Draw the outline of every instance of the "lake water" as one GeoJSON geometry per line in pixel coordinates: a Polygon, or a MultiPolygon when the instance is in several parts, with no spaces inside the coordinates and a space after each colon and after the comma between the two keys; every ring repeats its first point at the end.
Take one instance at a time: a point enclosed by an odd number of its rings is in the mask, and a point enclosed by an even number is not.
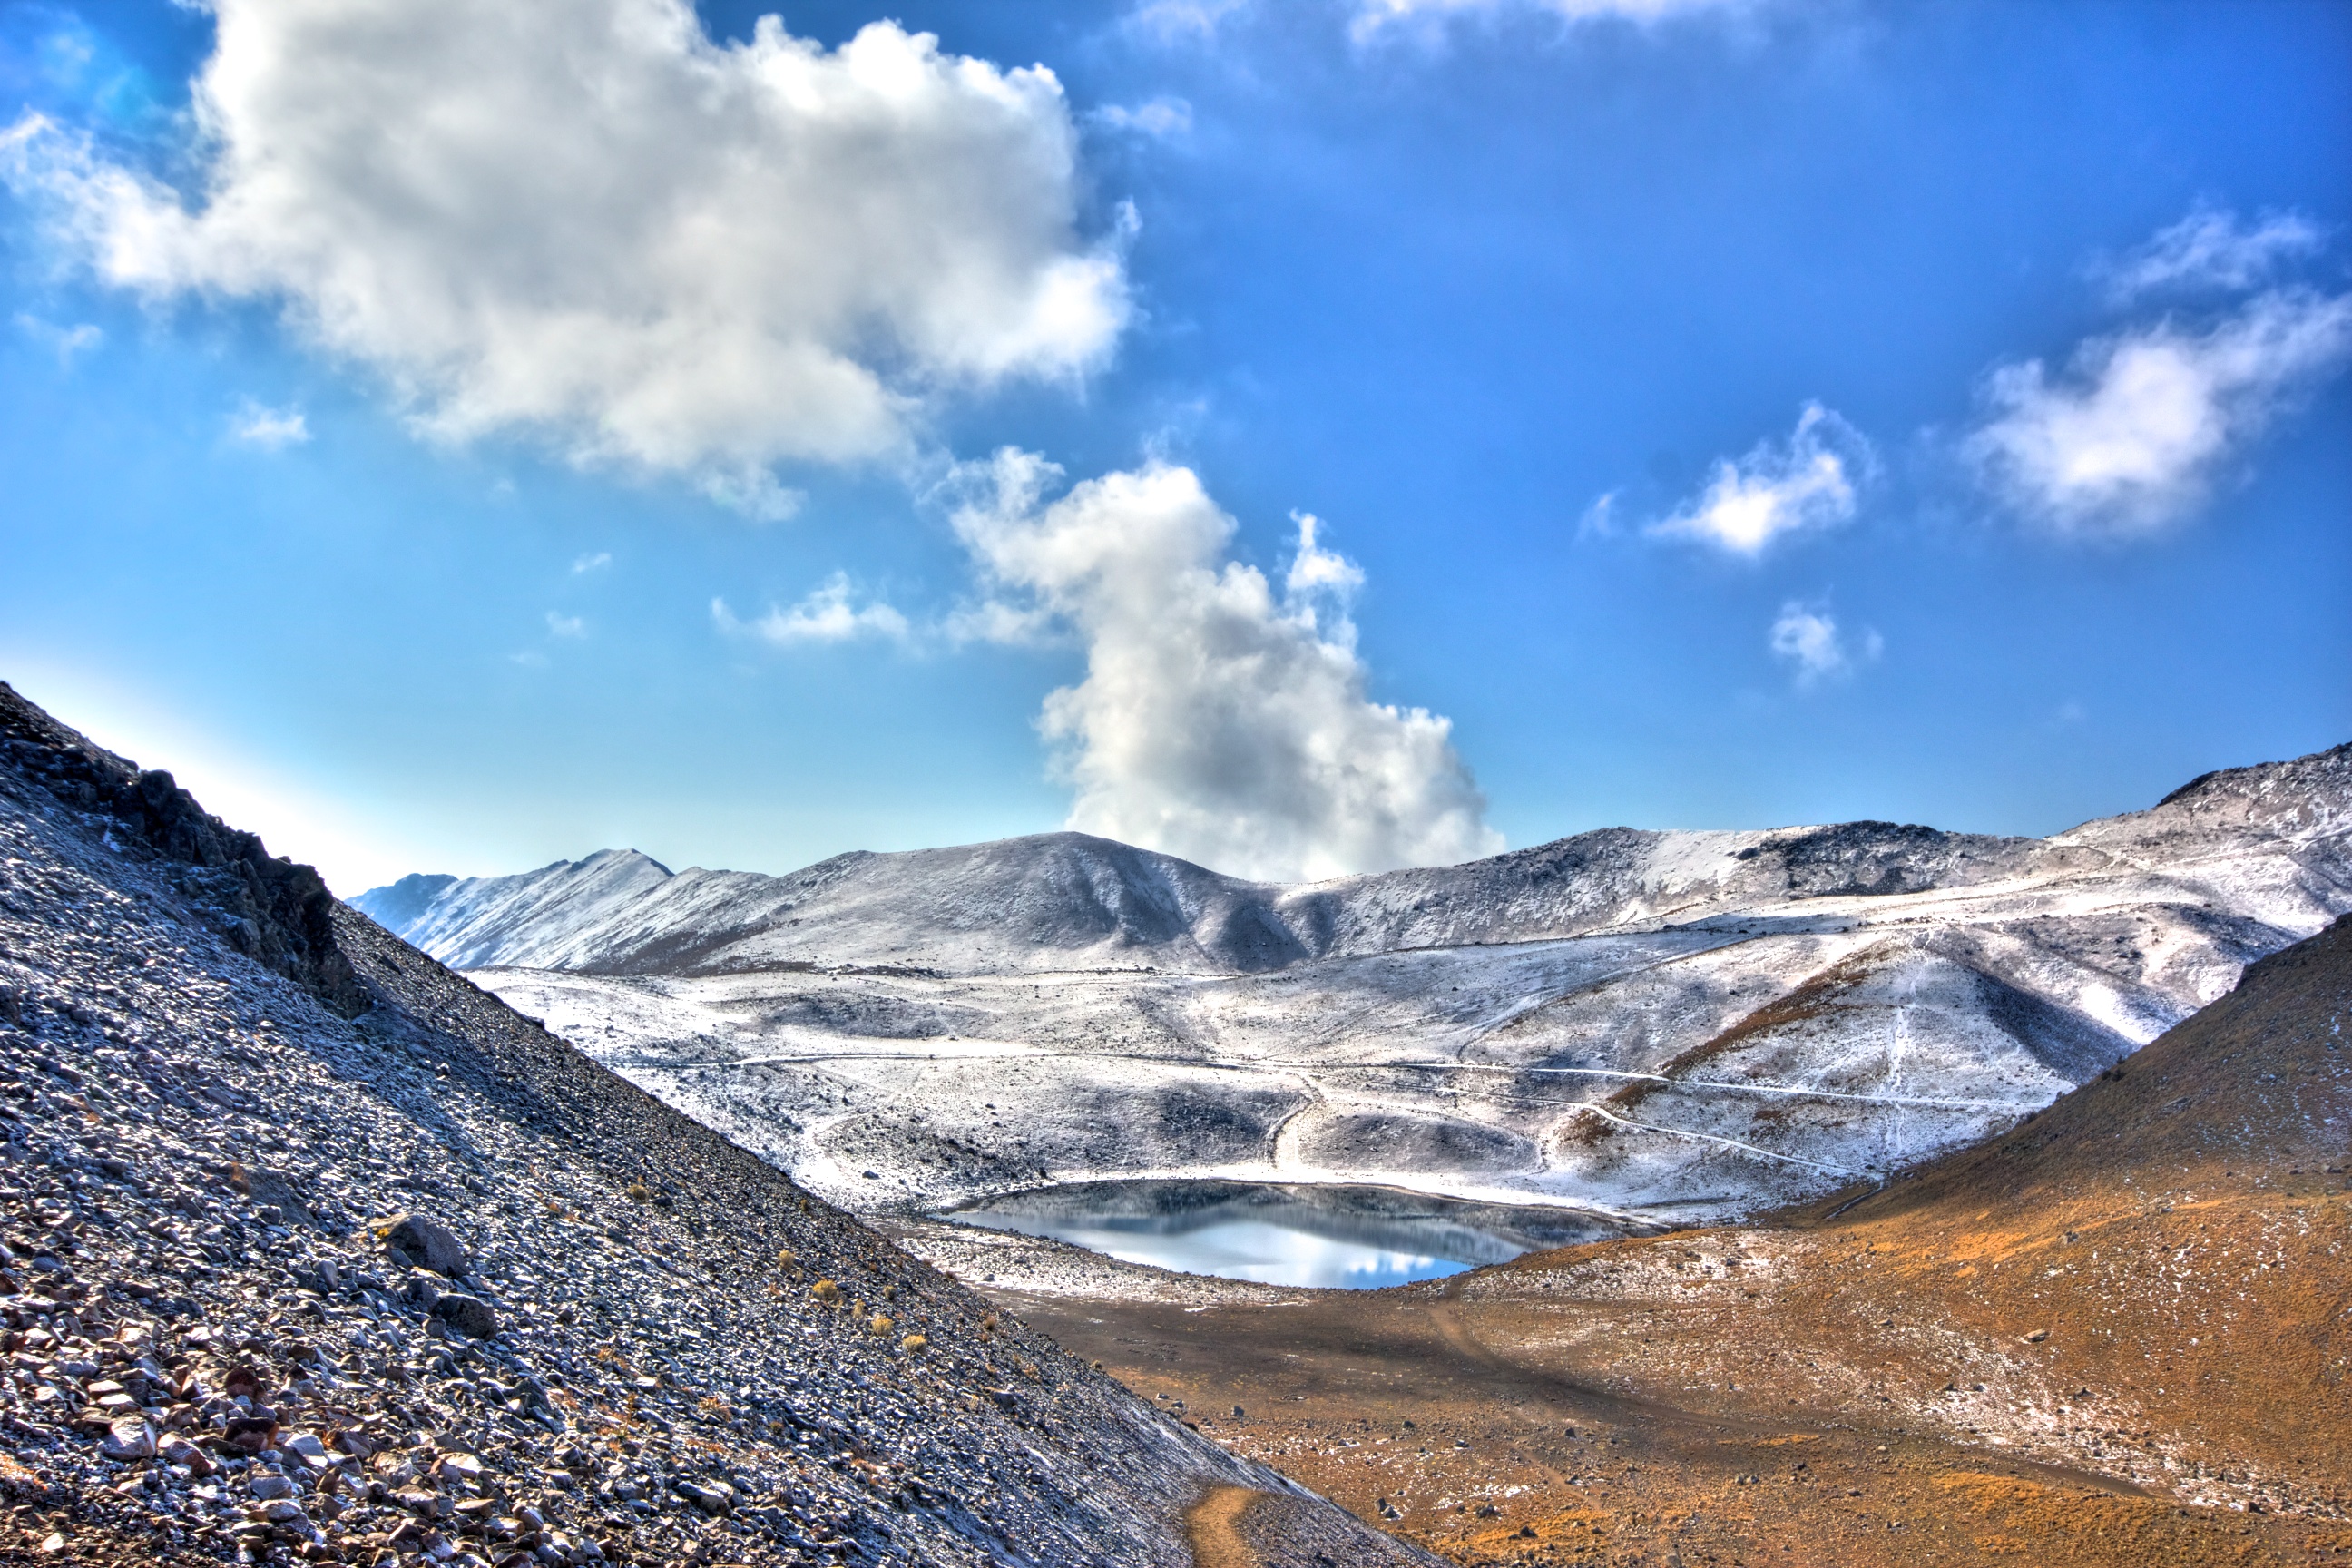
{"type": "Polygon", "coordinates": [[[1472,1203],[1374,1186],[1189,1181],[1130,1181],[1064,1184],[997,1197],[941,1215],[955,1222],[1053,1238],[1128,1261],[1176,1270],[1285,1286],[1370,1289],[1447,1276],[1475,1266],[1506,1261],[1525,1252],[1619,1234],[1603,1221],[1575,1210],[1472,1203]]]}

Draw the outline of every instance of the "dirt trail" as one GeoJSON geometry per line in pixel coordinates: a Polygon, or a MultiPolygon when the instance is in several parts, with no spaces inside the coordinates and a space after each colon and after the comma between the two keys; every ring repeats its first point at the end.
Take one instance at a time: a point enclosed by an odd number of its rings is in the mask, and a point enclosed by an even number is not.
{"type": "Polygon", "coordinates": [[[1254,1489],[1233,1486],[1223,1486],[1212,1489],[1187,1512],[1184,1521],[1188,1543],[1197,1568],[1262,1568],[1261,1559],[1242,1536],[1239,1524],[1249,1509],[1266,1494],[1254,1489]]]}

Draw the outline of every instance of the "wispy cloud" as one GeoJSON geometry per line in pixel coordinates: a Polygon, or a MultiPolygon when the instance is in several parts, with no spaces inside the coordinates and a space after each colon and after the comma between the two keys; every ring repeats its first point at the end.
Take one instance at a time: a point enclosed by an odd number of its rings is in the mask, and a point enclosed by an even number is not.
{"type": "Polygon", "coordinates": [[[550,635],[560,638],[581,639],[587,636],[587,625],[583,618],[576,616],[566,616],[550,609],[544,616],[550,635]]]}
{"type": "Polygon", "coordinates": [[[1851,645],[1825,605],[1791,601],[1784,604],[1769,634],[1768,642],[1772,654],[1791,668],[1795,682],[1801,689],[1849,676],[1860,666],[1876,660],[1884,650],[1883,637],[1874,630],[1866,630],[1851,645]]]}
{"type": "MultiPolygon", "coordinates": [[[[1706,489],[1649,531],[1660,536],[1689,539],[1751,558],[1786,534],[1838,524],[1853,517],[1857,506],[1857,485],[1875,465],[1870,445],[1849,425],[1818,402],[1806,404],[1790,439],[1784,443],[1761,442],[1740,459],[1717,459],[1706,489]]],[[[1600,528],[1607,522],[1608,497],[1586,516],[1588,524],[1600,528]]]]}
{"type": "Polygon", "coordinates": [[[1360,40],[1400,26],[1461,17],[1488,16],[1515,10],[1549,13],[1570,24],[1611,19],[1653,25],[1685,16],[1749,9],[1762,0],[1355,0],[1354,33],[1360,40]]]}
{"type": "Polygon", "coordinates": [[[1180,97],[1162,95],[1133,106],[1108,105],[1095,110],[1090,118],[1108,129],[1164,141],[1177,140],[1189,132],[1193,125],[1191,103],[1180,97]]]}
{"type": "Polygon", "coordinates": [[[953,517],[1010,625],[1027,634],[1043,626],[1064,627],[1086,647],[1087,676],[1046,699],[1041,723],[1076,794],[1068,826],[1177,854],[1231,873],[1282,880],[1461,860],[1499,849],[1502,839],[1484,824],[1485,801],[1451,743],[1449,721],[1423,710],[1372,702],[1345,603],[1361,571],[1323,545],[1317,519],[1299,513],[1297,542],[1278,597],[1264,574],[1225,556],[1234,526],[1190,469],[1160,462],[1085,481],[1051,500],[1062,472],[1038,457],[1009,449],[962,475],[974,495],[953,517]]]}
{"type": "Polygon", "coordinates": [[[603,570],[611,566],[613,558],[609,551],[580,554],[572,563],[571,570],[573,574],[583,574],[603,570]]]}
{"type": "Polygon", "coordinates": [[[296,409],[276,410],[248,400],[231,421],[230,433],[234,439],[269,451],[306,443],[311,438],[304,414],[296,409]]]}
{"type": "Polygon", "coordinates": [[[2251,225],[2242,225],[2234,212],[2201,205],[2180,221],[2158,232],[2147,243],[2102,268],[2109,294],[2119,302],[2167,289],[2215,289],[2242,292],[2265,282],[2283,260],[2316,252],[2324,239],[2323,231],[2315,221],[2296,213],[2271,213],[2251,225]]]}
{"type": "Polygon", "coordinates": [[[1128,14],[1128,26],[1165,41],[1210,39],[1226,19],[1249,8],[1254,0],[1142,0],[1128,14]]]}
{"type": "Polygon", "coordinates": [[[1988,483],[2019,512],[2064,534],[2116,538],[2147,534],[2179,520],[2206,499],[2218,468],[2238,454],[2302,393],[2342,366],[2352,353],[2352,296],[2327,297],[2299,289],[2263,293],[2201,330],[2165,319],[2084,342],[2064,372],[2053,376],[2038,359],[1999,367],[1988,378],[1982,397],[1988,414],[1964,446],[1988,483]]]}
{"type": "Polygon", "coordinates": [[[26,334],[55,354],[61,366],[69,368],[76,358],[99,347],[104,341],[104,331],[93,323],[78,323],[69,327],[61,327],[26,313],[19,313],[15,318],[16,323],[26,334]]]}
{"type": "Polygon", "coordinates": [[[782,486],[770,470],[761,466],[706,473],[698,486],[709,500],[753,521],[766,523],[785,521],[797,514],[806,500],[803,491],[782,486]]]}
{"type": "Polygon", "coordinates": [[[714,624],[724,636],[749,636],[778,647],[845,642],[868,637],[903,642],[909,638],[913,630],[905,616],[887,603],[871,600],[857,605],[846,574],[836,573],[790,609],[771,608],[765,615],[747,623],[735,616],[721,598],[713,598],[710,607],[714,624]]]}

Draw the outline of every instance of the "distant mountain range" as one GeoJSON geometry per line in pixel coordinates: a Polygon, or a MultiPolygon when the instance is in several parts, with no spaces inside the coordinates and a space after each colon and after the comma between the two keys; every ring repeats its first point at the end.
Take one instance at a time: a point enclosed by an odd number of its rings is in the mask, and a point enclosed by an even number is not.
{"type": "Polygon", "coordinates": [[[1157,853],[1068,832],[912,854],[845,854],[783,877],[667,868],[623,849],[507,878],[410,877],[352,901],[390,929],[529,1009],[642,1084],[717,1122],[834,1195],[871,1207],[930,1205],[1039,1180],[1202,1174],[1379,1181],[1684,1217],[1736,1211],[1899,1166],[1996,1132],[2229,990],[2242,966],[2352,911],[2352,745],[2307,757],[2204,775],[2149,808],[2032,840],[1874,822],[1742,832],[1597,831],[1475,862],[1295,886],[1245,882],[1157,853]]]}

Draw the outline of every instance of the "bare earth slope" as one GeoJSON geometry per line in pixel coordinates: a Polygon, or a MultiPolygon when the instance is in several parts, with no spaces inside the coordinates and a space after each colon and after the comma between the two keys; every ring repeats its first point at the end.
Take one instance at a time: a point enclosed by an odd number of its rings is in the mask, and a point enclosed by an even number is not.
{"type": "Polygon", "coordinates": [[[91,747],[0,686],[0,1561],[628,1562],[1189,1564],[1185,1519],[1220,1488],[1256,1493],[1265,1563],[1380,1563],[1421,1559],[1254,1464],[1230,1458],[739,1149],[629,1086],[362,917],[326,900],[314,878],[206,817],[170,783],[91,747]]]}
{"type": "Polygon", "coordinates": [[[1742,833],[1599,832],[1466,865],[1291,888],[1241,882],[1171,858],[1070,833],[908,855],[847,855],[783,878],[667,869],[626,851],[488,881],[414,878],[360,902],[619,1071],[861,1213],[912,1212],[1042,1182],[1176,1176],[1357,1182],[1590,1208],[1600,1223],[1710,1220],[1796,1201],[1980,1142],[2100,1072],[2233,985],[2242,967],[2352,910],[2352,746],[2206,776],[2153,807],[2033,841],[1874,823],[1742,833]]]}
{"type": "Polygon", "coordinates": [[[1234,1451],[1269,1459],[1359,1510],[1463,1563],[1616,1562],[1871,1563],[2309,1563],[2352,1553],[2352,919],[2251,968],[2240,988],[2002,1139],[1929,1164],[1909,1179],[1756,1224],[1540,1254],[1433,1286],[1183,1310],[1140,1302],[1029,1300],[1033,1319],[1148,1392],[1181,1403],[1234,1451]]]}

